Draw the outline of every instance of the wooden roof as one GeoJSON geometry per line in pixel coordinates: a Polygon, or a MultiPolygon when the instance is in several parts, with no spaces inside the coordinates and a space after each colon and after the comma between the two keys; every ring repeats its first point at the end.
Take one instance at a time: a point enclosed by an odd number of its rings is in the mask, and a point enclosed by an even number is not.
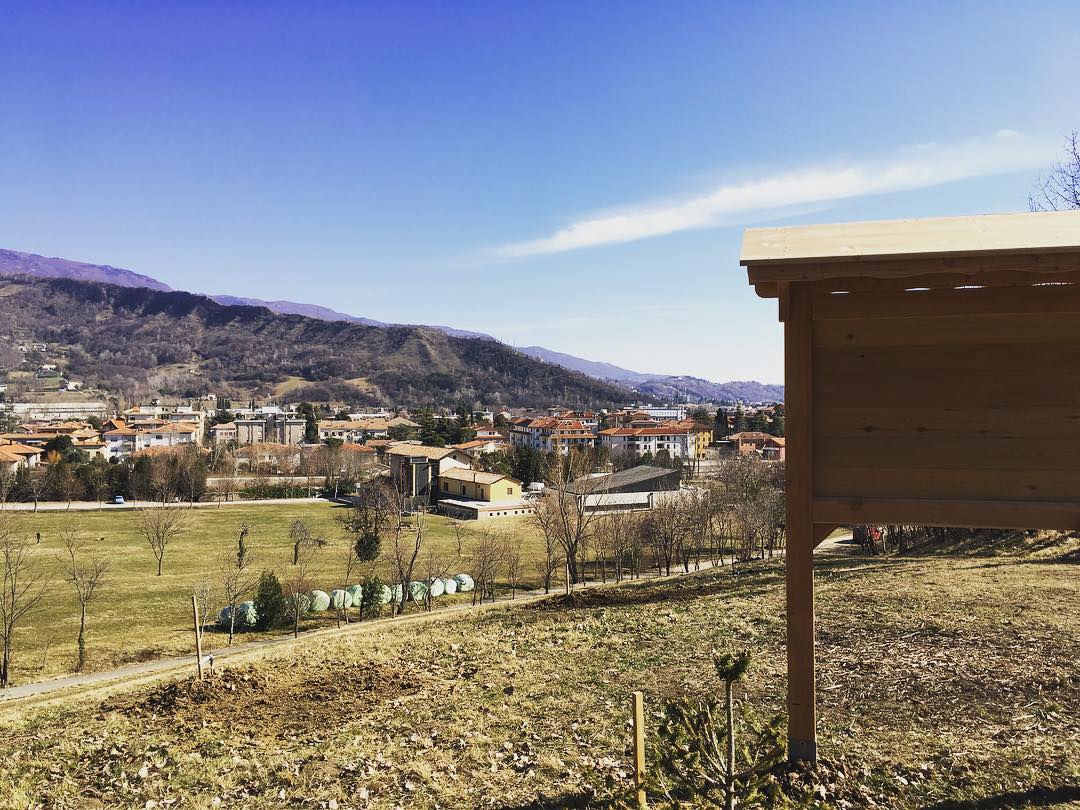
{"type": "Polygon", "coordinates": [[[810,262],[838,262],[921,257],[969,256],[1013,253],[1026,254],[1080,252],[1080,211],[1063,211],[845,223],[787,227],[746,229],[739,263],[745,266],[810,262]]]}
{"type": "Polygon", "coordinates": [[[1080,283],[1080,211],[1064,211],[909,220],[881,221],[746,230],[740,263],[748,268],[749,280],[761,297],[778,297],[782,283],[816,283],[820,291],[870,289],[946,288],[964,286],[1021,286],[1049,282],[1080,283]]]}

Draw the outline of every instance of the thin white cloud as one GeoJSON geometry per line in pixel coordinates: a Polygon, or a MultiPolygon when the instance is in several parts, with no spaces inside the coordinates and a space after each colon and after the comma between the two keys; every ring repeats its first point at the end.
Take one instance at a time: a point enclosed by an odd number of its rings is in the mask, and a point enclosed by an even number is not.
{"type": "Polygon", "coordinates": [[[1047,166],[1055,153],[1056,144],[1027,137],[1013,130],[1002,129],[989,136],[954,144],[924,143],[907,147],[884,159],[856,161],[798,169],[739,183],[725,184],[692,198],[635,205],[619,210],[598,213],[569,224],[546,237],[497,246],[490,251],[496,258],[511,259],[563,252],[666,235],[686,230],[735,224],[799,206],[829,204],[852,198],[925,188],[955,181],[1047,166]]]}

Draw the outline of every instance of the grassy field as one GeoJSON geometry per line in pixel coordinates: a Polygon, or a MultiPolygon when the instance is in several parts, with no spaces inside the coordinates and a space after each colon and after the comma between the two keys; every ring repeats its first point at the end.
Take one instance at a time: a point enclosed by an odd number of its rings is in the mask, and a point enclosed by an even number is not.
{"type": "MultiPolygon", "coordinates": [[[[255,567],[282,573],[291,561],[290,524],[299,517],[331,542],[316,557],[315,583],[326,590],[340,585],[346,539],[335,518],[346,510],[328,503],[302,503],[191,509],[192,527],[167,547],[162,577],[156,577],[156,558],[138,531],[138,513],[133,511],[7,513],[31,537],[39,531],[43,541],[34,547],[34,563],[50,580],[48,595],[41,608],[28,618],[16,634],[14,683],[22,683],[67,673],[74,667],[78,624],[77,601],[71,585],[64,581],[60,562],[63,546],[59,531],[69,521],[75,521],[88,545],[113,562],[101,594],[91,604],[88,625],[89,671],[107,669],[133,662],[189,652],[192,642],[190,597],[193,585],[206,577],[217,591],[210,603],[220,608],[221,556],[234,550],[240,523],[251,523],[250,545],[255,549],[255,567]]],[[[456,537],[449,520],[438,516],[427,516],[425,542],[438,551],[450,574],[469,569],[468,550],[458,559],[456,537]]],[[[527,519],[507,519],[491,525],[520,541],[524,558],[536,560],[539,550],[537,535],[527,519]]],[[[309,615],[301,627],[307,628],[334,622],[330,614],[309,615]]],[[[384,561],[376,567],[385,580],[389,572],[384,561]]],[[[210,636],[210,643],[220,646],[226,639],[210,636]]],[[[531,562],[526,566],[531,580],[536,579],[531,562]]],[[[365,578],[357,571],[354,580],[365,578]]]]}
{"type": "MultiPolygon", "coordinates": [[[[310,640],[298,649],[271,651],[202,685],[185,681],[98,698],[8,715],[0,789],[9,806],[270,807],[487,807],[507,810],[548,807],[618,806],[630,773],[628,702],[632,689],[644,690],[651,727],[665,698],[716,693],[709,656],[714,648],[747,648],[755,657],[741,696],[763,716],[783,712],[785,680],[782,561],[775,561],[677,579],[603,588],[500,611],[450,615],[399,632],[387,627],[344,638],[310,640]]],[[[817,599],[821,766],[781,780],[796,807],[1045,807],[1080,802],[1080,577],[1074,545],[1071,557],[1050,544],[1035,555],[868,558],[840,552],[819,560],[817,599]]]]}

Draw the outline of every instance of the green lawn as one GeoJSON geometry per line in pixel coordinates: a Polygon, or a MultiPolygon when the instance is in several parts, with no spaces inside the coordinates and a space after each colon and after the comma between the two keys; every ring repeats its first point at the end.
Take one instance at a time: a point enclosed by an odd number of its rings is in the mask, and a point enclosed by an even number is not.
{"type": "MultiPolygon", "coordinates": [[[[214,613],[221,605],[221,557],[234,549],[240,523],[250,523],[249,545],[255,550],[255,568],[274,570],[280,578],[291,562],[290,525],[298,517],[331,542],[316,555],[314,582],[328,591],[341,584],[346,539],[335,518],[345,510],[325,502],[193,509],[191,528],[167,547],[162,576],[157,578],[155,556],[138,531],[139,512],[127,511],[18,513],[16,518],[29,538],[39,531],[43,541],[34,548],[34,563],[50,582],[45,603],[17,630],[15,642],[14,683],[22,683],[72,672],[78,624],[77,600],[72,586],[64,580],[60,560],[64,550],[59,531],[68,521],[76,521],[87,543],[113,563],[100,595],[91,603],[88,624],[88,670],[104,670],[128,663],[189,652],[192,642],[190,595],[195,584],[207,578],[214,589],[214,613]]],[[[467,543],[460,558],[457,553],[457,540],[450,520],[437,516],[426,517],[425,545],[436,551],[448,574],[471,570],[467,543]]],[[[539,549],[536,531],[526,518],[509,518],[488,524],[469,524],[473,530],[486,525],[522,543],[523,556],[534,561],[539,549]]],[[[310,615],[302,627],[312,627],[335,621],[331,614],[310,615]]],[[[377,563],[376,572],[386,580],[390,572],[385,561],[377,563]]],[[[226,639],[210,633],[209,642],[214,646],[224,645],[226,639]]],[[[352,577],[357,582],[370,573],[369,567],[352,577]]],[[[535,586],[535,564],[526,564],[535,586]]]]}

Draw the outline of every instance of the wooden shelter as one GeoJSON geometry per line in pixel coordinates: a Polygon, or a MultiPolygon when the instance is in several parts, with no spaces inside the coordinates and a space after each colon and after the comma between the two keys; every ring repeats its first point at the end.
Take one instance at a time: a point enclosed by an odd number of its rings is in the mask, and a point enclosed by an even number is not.
{"type": "Polygon", "coordinates": [[[745,232],[741,260],[759,296],[778,299],[785,337],[787,473],[787,600],[789,748],[792,759],[816,759],[813,586],[813,548],[839,524],[886,524],[1002,528],[1080,529],[1080,246],[1080,211],[751,229],[745,232]]]}

